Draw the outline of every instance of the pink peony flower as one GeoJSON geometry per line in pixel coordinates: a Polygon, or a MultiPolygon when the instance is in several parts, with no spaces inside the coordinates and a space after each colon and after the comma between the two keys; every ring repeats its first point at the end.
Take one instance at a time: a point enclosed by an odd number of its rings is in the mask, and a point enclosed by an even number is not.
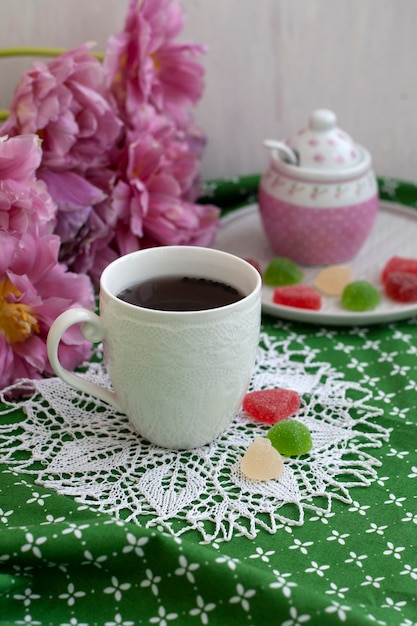
{"type": "MultiPolygon", "coordinates": [[[[60,55],[47,64],[36,62],[32,69],[24,73],[17,87],[11,106],[10,115],[1,130],[10,134],[35,133],[42,138],[42,157],[37,164],[38,185],[50,194],[56,204],[56,223],[53,231],[61,237],[60,260],[70,266],[84,252],[83,247],[91,247],[92,239],[103,239],[103,228],[95,232],[97,220],[95,215],[91,216],[95,205],[103,202],[111,191],[108,180],[115,176],[109,169],[117,153],[117,142],[122,132],[122,124],[114,111],[111,96],[105,89],[102,64],[90,54],[90,46],[85,45],[60,55]],[[89,180],[98,182],[98,186],[89,180]]],[[[106,225],[106,241],[110,240],[111,223],[106,225]]]]}
{"type": "Polygon", "coordinates": [[[211,246],[217,227],[216,221],[219,210],[211,205],[194,205],[179,199],[175,202],[171,196],[162,193],[154,192],[151,196],[149,211],[144,226],[144,234],[147,245],[188,245],[211,246]]]}
{"type": "Polygon", "coordinates": [[[42,154],[39,139],[34,135],[22,135],[11,138],[0,137],[0,228],[4,230],[22,234],[28,230],[35,230],[41,233],[53,232],[55,224],[56,206],[53,201],[44,182],[37,179],[35,173],[41,162],[42,154]]]}
{"type": "Polygon", "coordinates": [[[103,167],[109,163],[109,155],[122,130],[121,122],[115,113],[104,86],[104,77],[102,64],[92,56],[88,45],[83,45],[59,56],[48,63],[35,62],[32,68],[23,74],[17,86],[10,108],[10,114],[0,131],[12,135],[28,133],[37,133],[42,140],[42,166],[56,171],[75,170],[81,173],[91,167],[103,167]]]}
{"type": "Polygon", "coordinates": [[[123,175],[114,187],[113,202],[118,218],[115,227],[115,245],[119,253],[123,254],[145,247],[160,245],[211,245],[217,228],[219,212],[218,207],[197,205],[187,201],[187,196],[192,194],[193,186],[198,170],[198,160],[183,141],[179,141],[175,126],[165,117],[156,114],[149,118],[146,133],[129,133],[123,160],[123,175]]]}
{"type": "MultiPolygon", "coordinates": [[[[94,299],[90,281],[85,275],[78,275],[67,272],[65,267],[57,262],[60,241],[56,235],[36,235],[30,231],[20,236],[0,230],[0,247],[2,251],[0,258],[0,387],[7,386],[19,378],[39,378],[43,375],[53,373],[47,358],[46,339],[50,327],[55,318],[66,309],[76,306],[93,307],[94,299]]],[[[85,341],[78,329],[74,328],[65,333],[60,349],[60,357],[64,366],[71,370],[90,357],[91,344],[85,341]]]]}
{"type": "Polygon", "coordinates": [[[196,44],[174,42],[174,38],[178,35],[183,25],[183,15],[180,4],[175,0],[130,0],[125,26],[123,31],[109,39],[104,65],[107,83],[118,104],[120,113],[126,123],[135,125],[136,115],[144,103],[151,103],[158,112],[167,111],[179,122],[189,119],[182,108],[193,107],[202,96],[204,71],[198,60],[206,47],[196,44]]]}

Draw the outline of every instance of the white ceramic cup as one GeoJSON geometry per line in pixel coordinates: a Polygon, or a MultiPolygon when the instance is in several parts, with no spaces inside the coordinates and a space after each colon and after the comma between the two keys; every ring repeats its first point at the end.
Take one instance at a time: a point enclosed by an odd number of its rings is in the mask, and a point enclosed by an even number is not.
{"type": "Polygon", "coordinates": [[[59,316],[51,326],[47,343],[49,360],[57,375],[74,388],[97,397],[126,414],[137,432],[152,443],[166,448],[187,449],[210,443],[227,428],[238,410],[246,393],[255,361],[259,338],[261,302],[261,279],[257,270],[247,262],[233,255],[213,249],[191,246],[167,246],[147,249],[129,254],[114,261],[103,271],[100,282],[100,316],[83,308],[70,309],[59,316]],[[231,285],[243,293],[243,298],[232,304],[216,308],[197,311],[166,311],[150,309],[130,304],[116,297],[122,290],[140,281],[170,275],[203,277],[231,285]],[[58,349],[61,337],[68,327],[81,322],[84,338],[95,342],[103,340],[104,358],[112,386],[110,390],[88,381],[63,367],[59,362],[58,349]]]}

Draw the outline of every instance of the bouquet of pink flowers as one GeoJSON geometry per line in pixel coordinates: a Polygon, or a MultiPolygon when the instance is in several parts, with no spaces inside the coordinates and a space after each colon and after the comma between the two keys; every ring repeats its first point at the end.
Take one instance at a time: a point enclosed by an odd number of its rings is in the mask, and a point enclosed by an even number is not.
{"type": "MultiPolygon", "coordinates": [[[[175,244],[211,245],[218,222],[218,210],[215,206],[198,204],[200,158],[205,145],[205,136],[194,126],[191,110],[202,96],[204,72],[198,60],[205,49],[200,45],[176,42],[183,25],[183,15],[178,0],[131,0],[123,31],[110,38],[102,63],[91,51],[92,46],[87,44],[61,54],[47,63],[37,62],[20,77],[7,117],[0,132],[0,388],[20,378],[38,378],[52,373],[46,354],[46,337],[52,321],[65,309],[76,306],[94,307],[94,290],[104,267],[116,257],[144,247],[175,244]]],[[[61,347],[61,362],[70,370],[89,358],[90,345],[75,331],[67,332],[61,347]]]]}

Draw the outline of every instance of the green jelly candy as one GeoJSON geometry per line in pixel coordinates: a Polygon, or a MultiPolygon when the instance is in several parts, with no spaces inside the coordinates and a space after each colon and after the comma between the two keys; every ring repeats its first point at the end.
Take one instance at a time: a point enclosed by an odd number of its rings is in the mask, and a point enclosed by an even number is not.
{"type": "Polygon", "coordinates": [[[306,426],[300,422],[294,419],[287,419],[273,425],[266,435],[270,440],[274,448],[281,454],[288,457],[301,455],[310,451],[312,447],[312,441],[310,432],[306,426]]]}
{"type": "Polygon", "coordinates": [[[289,259],[284,257],[277,257],[272,259],[266,268],[263,275],[263,280],[266,285],[275,287],[296,284],[302,281],[304,276],[303,273],[295,263],[289,259]]]}
{"type": "Polygon", "coordinates": [[[346,309],[354,311],[366,311],[375,309],[381,303],[381,295],[377,288],[366,280],[360,280],[349,283],[344,289],[341,298],[341,304],[346,309]]]}

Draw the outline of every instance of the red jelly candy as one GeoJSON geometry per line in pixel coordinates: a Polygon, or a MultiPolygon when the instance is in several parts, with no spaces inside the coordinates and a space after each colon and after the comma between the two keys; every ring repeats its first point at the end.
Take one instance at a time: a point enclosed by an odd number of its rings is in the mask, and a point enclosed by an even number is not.
{"type": "Polygon", "coordinates": [[[273,294],[273,303],[282,305],[305,309],[318,310],[321,308],[321,296],[313,288],[308,285],[300,284],[295,285],[291,285],[275,288],[273,294]]]}
{"type": "Polygon", "coordinates": [[[404,303],[412,303],[417,302],[417,275],[412,273],[397,271],[389,273],[386,278],[385,287],[386,294],[392,299],[404,303]]]}
{"type": "Polygon", "coordinates": [[[250,392],[246,395],[243,401],[243,407],[244,411],[256,419],[268,424],[273,424],[289,417],[298,411],[300,407],[300,398],[298,393],[292,390],[278,389],[266,389],[250,392]]]}
{"type": "Polygon", "coordinates": [[[383,283],[385,283],[389,274],[392,272],[404,272],[413,274],[417,276],[417,259],[394,256],[387,262],[383,269],[381,278],[383,283]]]}

